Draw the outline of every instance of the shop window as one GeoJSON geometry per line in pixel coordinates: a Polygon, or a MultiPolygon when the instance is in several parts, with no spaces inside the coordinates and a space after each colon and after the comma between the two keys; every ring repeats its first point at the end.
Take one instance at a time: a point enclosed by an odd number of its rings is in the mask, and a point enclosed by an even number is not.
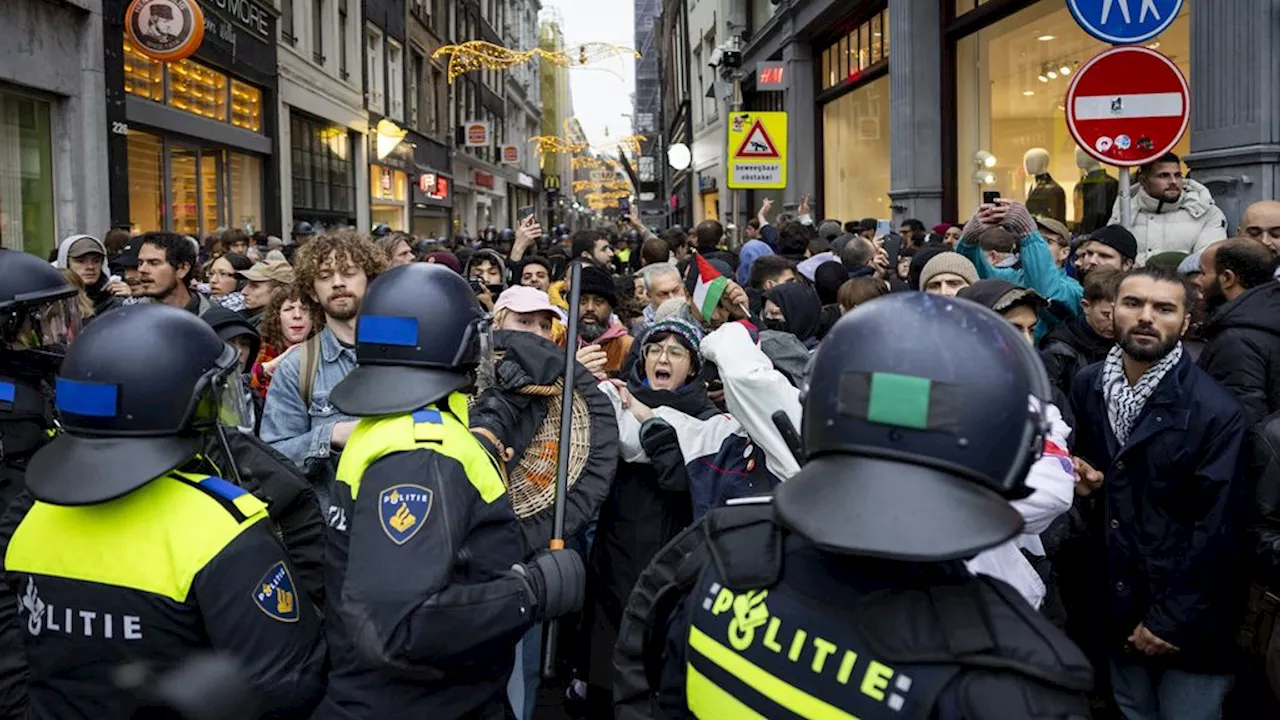
{"type": "Polygon", "coordinates": [[[232,111],[232,124],[256,132],[260,132],[262,125],[262,90],[233,79],[231,83],[232,111]]]}
{"type": "Polygon", "coordinates": [[[189,60],[182,60],[169,65],[170,85],[169,103],[179,109],[216,120],[225,122],[227,118],[227,97],[228,79],[226,75],[189,60]]]}
{"type": "Polygon", "coordinates": [[[348,131],[343,127],[326,125],[295,115],[291,121],[291,138],[293,206],[301,209],[350,213],[354,211],[353,190],[354,179],[351,166],[351,141],[348,131]]]}
{"type": "MultiPolygon", "coordinates": [[[[1036,190],[1032,211],[1055,216],[1075,229],[1082,219],[1086,185],[1078,198],[1074,192],[1081,177],[1096,165],[1079,153],[1065,123],[1065,93],[1073,75],[1083,63],[1110,46],[1081,31],[1062,2],[1043,0],[957,42],[957,198],[960,221],[980,203],[982,191],[999,191],[1002,196],[1025,201],[1036,190]],[[1047,166],[1040,167],[1047,152],[1047,166]]],[[[1180,15],[1152,46],[1172,59],[1190,81],[1190,10],[1185,5],[1180,15]]],[[[1173,152],[1184,156],[1190,145],[1186,135],[1173,152]]],[[[1114,178],[1118,176],[1116,169],[1102,168],[1114,178]]]]}
{"type": "Polygon", "coordinates": [[[198,150],[181,147],[171,147],[170,152],[170,180],[172,231],[199,237],[200,187],[198,173],[198,150]]]}
{"type": "Polygon", "coordinates": [[[168,64],[156,62],[141,54],[126,37],[124,41],[125,61],[125,87],[127,93],[219,121],[224,122],[255,132],[262,131],[262,91],[254,86],[230,78],[225,74],[189,59],[168,64]],[[168,94],[164,91],[167,82],[168,94]]]}
{"type": "Polygon", "coordinates": [[[889,49],[888,34],[888,9],[874,15],[845,36],[834,42],[822,53],[821,81],[823,90],[846,84],[856,83],[866,70],[888,60],[889,49]]]}
{"type": "Polygon", "coordinates": [[[882,218],[888,215],[890,179],[890,77],[882,77],[823,105],[824,216],[848,220],[869,217],[882,218]]]}
{"type": "Polygon", "coordinates": [[[293,0],[280,0],[280,18],[281,36],[285,43],[291,46],[295,45],[294,4],[293,0]]]}
{"type": "Polygon", "coordinates": [[[165,227],[164,172],[163,141],[158,136],[130,128],[127,136],[128,158],[129,206],[131,219],[136,229],[141,231],[161,229],[165,227]]]}
{"type": "Polygon", "coordinates": [[[0,92],[0,237],[5,248],[27,251],[45,257],[53,249],[57,235],[53,213],[54,209],[50,106],[47,102],[15,94],[0,92]]]}
{"type": "Polygon", "coordinates": [[[144,55],[126,38],[124,44],[125,92],[158,102],[164,102],[164,63],[152,59],[144,55]]]}
{"type": "Polygon", "coordinates": [[[257,157],[236,153],[228,153],[228,160],[232,217],[230,225],[248,230],[259,230],[263,228],[262,195],[261,190],[263,186],[262,169],[262,160],[257,157]]]}
{"type": "Polygon", "coordinates": [[[954,0],[954,13],[956,17],[975,9],[992,1],[993,0],[954,0]]]}

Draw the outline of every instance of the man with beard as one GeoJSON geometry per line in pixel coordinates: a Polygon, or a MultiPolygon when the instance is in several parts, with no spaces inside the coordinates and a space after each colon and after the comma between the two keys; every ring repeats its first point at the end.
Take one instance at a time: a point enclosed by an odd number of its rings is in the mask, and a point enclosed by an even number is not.
{"type": "MultiPolygon", "coordinates": [[[[1132,200],[1132,219],[1129,227],[1137,241],[1136,263],[1143,266],[1153,256],[1167,251],[1198,252],[1215,242],[1226,239],[1227,222],[1223,211],[1217,207],[1209,190],[1205,185],[1184,176],[1180,159],[1175,153],[1167,153],[1156,160],[1140,167],[1136,181],[1129,189],[1132,200]]],[[[1116,224],[1121,222],[1124,197],[1117,197],[1109,223],[1116,224]]]]}
{"type": "Polygon", "coordinates": [[[1202,272],[1197,279],[1209,319],[1202,329],[1205,345],[1198,361],[1200,367],[1234,395],[1244,407],[1249,426],[1280,409],[1280,284],[1273,280],[1275,257],[1264,244],[1248,238],[1237,238],[1212,245],[1203,252],[1200,260],[1202,272]]]}
{"type": "Polygon", "coordinates": [[[273,376],[264,407],[260,437],[312,476],[322,507],[328,507],[330,489],[325,480],[336,468],[336,455],[343,450],[357,419],[339,412],[329,401],[330,391],[356,366],[355,337],[356,320],[367,285],[386,268],[387,255],[367,238],[352,231],[342,230],[319,235],[297,251],[295,271],[297,282],[324,311],[325,329],[281,359],[273,376]]]}
{"type": "Polygon", "coordinates": [[[135,294],[152,301],[184,309],[200,316],[214,304],[204,294],[191,292],[187,287],[198,261],[196,246],[187,237],[170,232],[158,231],[144,234],[137,239],[139,284],[135,294]]]}
{"type": "Polygon", "coordinates": [[[1175,273],[1152,266],[1129,271],[1119,283],[1113,317],[1118,344],[1103,362],[1087,368],[1074,379],[1071,401],[1077,421],[1075,447],[1076,494],[1090,498],[1079,502],[1099,536],[1092,567],[1106,570],[1105,585],[1093,589],[1097,595],[1106,592],[1105,617],[1098,625],[1098,651],[1107,653],[1116,702],[1126,718],[1221,718],[1223,700],[1233,681],[1238,595],[1244,581],[1237,538],[1244,520],[1245,481],[1241,474],[1241,451],[1246,429],[1241,405],[1204,371],[1194,365],[1180,341],[1190,322],[1191,288],[1175,273]]]}
{"type": "Polygon", "coordinates": [[[1069,392],[1075,375],[1085,367],[1105,359],[1114,342],[1114,335],[1112,318],[1116,288],[1121,272],[1110,269],[1101,269],[1090,274],[1083,284],[1082,314],[1055,327],[1040,341],[1041,355],[1051,382],[1064,393],[1069,392]]]}
{"type": "Polygon", "coordinates": [[[602,232],[595,230],[581,230],[573,235],[572,255],[575,260],[580,259],[595,265],[596,267],[607,271],[612,269],[615,252],[610,243],[609,236],[602,232]]]}
{"type": "Polygon", "coordinates": [[[613,376],[620,371],[630,351],[633,340],[624,324],[616,320],[612,311],[618,302],[616,285],[608,273],[593,265],[584,264],[581,273],[581,294],[579,308],[579,342],[581,350],[578,355],[579,359],[593,374],[613,376]]]}

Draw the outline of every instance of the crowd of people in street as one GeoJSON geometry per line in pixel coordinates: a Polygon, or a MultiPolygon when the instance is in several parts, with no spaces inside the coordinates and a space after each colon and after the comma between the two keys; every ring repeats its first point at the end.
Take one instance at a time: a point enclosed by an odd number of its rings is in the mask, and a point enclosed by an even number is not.
{"type": "MultiPolygon", "coordinates": [[[[946,558],[1002,583],[1047,628],[1061,630],[1094,669],[1077,715],[1135,720],[1280,718],[1280,377],[1280,201],[1250,205],[1235,229],[1172,154],[1140,170],[1131,194],[1133,218],[1082,235],[1010,198],[983,204],[964,223],[908,221],[883,234],[876,219],[814,218],[807,199],[781,213],[766,199],[741,234],[711,219],[692,227],[647,228],[636,213],[607,228],[542,227],[535,216],[472,240],[299,225],[287,240],[228,230],[200,239],[164,231],[67,236],[43,265],[75,290],[43,296],[12,278],[45,278],[7,253],[0,257],[0,304],[8,356],[0,364],[4,477],[0,553],[10,598],[0,601],[0,718],[122,718],[140,695],[90,664],[154,659],[157,671],[182,659],[179,643],[231,652],[274,718],[534,717],[552,690],[571,716],[611,718],[629,680],[622,661],[653,567],[695,527],[714,527],[715,511],[772,494],[824,457],[798,447],[823,429],[809,416],[816,391],[866,428],[831,452],[855,454],[901,433],[957,432],[976,399],[941,381],[910,397],[912,378],[883,367],[825,380],[821,360],[904,342],[921,361],[1016,388],[1034,428],[956,446],[1016,467],[1012,531],[946,558]],[[117,453],[109,442],[187,433],[212,387],[239,410],[189,447],[117,453]],[[163,529],[114,546],[122,522],[76,512],[137,497],[134,519],[165,507],[175,516],[163,529]],[[980,356],[969,357],[922,321],[979,325],[970,303],[1004,319],[980,356]],[[561,423],[569,421],[568,520],[560,537],[549,529],[561,423]],[[184,396],[163,391],[187,369],[176,357],[208,346],[209,358],[184,396]],[[119,587],[143,590],[169,624],[135,618],[119,587]],[[991,369],[1015,360],[1043,369],[1044,392],[991,369]],[[209,520],[183,492],[197,485],[233,517],[209,520]],[[20,350],[72,340],[65,358],[39,366],[20,350]],[[134,632],[139,644],[111,655],[85,646],[134,632]],[[196,528],[181,557],[162,553],[186,524],[196,528]],[[136,379],[118,379],[92,362],[115,356],[136,379]],[[57,414],[24,395],[22,380],[47,391],[57,414]],[[558,678],[542,679],[543,653],[557,643],[558,678]],[[108,560],[90,550],[98,543],[133,556],[108,560]],[[560,393],[571,384],[572,415],[561,419],[560,393]]],[[[694,682],[725,686],[690,660],[685,717],[772,716],[745,699],[737,716],[694,708],[694,682]]],[[[844,666],[834,644],[797,630],[789,655],[844,666]]],[[[979,705],[920,717],[1042,717],[979,705]]],[[[764,646],[782,653],[777,591],[764,646]]],[[[886,697],[859,665],[854,680],[866,698],[886,697]]],[[[759,597],[729,594],[739,624],[759,597]]],[[[680,621],[698,625],[701,596],[694,592],[680,621]]],[[[830,717],[808,705],[783,705],[789,716],[830,717]]],[[[719,607],[722,578],[707,591],[704,610],[719,607]]],[[[942,501],[920,499],[925,515],[942,501]]]]}

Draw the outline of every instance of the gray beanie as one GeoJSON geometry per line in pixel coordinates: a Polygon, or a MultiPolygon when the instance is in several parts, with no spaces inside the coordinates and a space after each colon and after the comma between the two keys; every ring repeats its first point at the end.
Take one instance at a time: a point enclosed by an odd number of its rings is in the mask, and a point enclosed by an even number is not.
{"type": "Polygon", "coordinates": [[[959,253],[949,251],[940,253],[927,262],[921,272],[919,286],[922,290],[927,287],[933,277],[943,274],[953,274],[964,278],[970,286],[978,281],[978,273],[973,263],[959,253]]]}

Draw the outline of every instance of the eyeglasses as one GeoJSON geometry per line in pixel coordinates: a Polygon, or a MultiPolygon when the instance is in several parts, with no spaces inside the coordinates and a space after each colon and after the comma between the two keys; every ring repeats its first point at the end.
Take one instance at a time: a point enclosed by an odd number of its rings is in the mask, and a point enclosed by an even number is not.
{"type": "Polygon", "coordinates": [[[650,343],[645,345],[643,349],[646,359],[658,359],[665,353],[670,360],[687,360],[690,356],[690,352],[682,346],[677,344],[667,345],[666,346],[654,343],[650,343]]]}

